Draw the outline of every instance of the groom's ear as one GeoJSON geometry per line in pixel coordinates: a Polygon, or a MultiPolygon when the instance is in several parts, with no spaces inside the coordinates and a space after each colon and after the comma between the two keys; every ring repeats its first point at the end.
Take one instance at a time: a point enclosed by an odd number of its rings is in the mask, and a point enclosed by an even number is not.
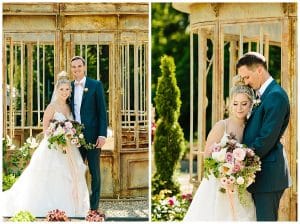
{"type": "Polygon", "coordinates": [[[258,65],[257,70],[257,72],[261,75],[263,73],[263,69],[264,70],[262,65],[258,65]]]}

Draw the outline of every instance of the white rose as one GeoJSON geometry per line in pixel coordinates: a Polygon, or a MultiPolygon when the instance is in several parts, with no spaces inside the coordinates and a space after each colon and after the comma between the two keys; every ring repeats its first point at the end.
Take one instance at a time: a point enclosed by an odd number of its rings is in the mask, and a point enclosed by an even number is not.
{"type": "Polygon", "coordinates": [[[225,147],[228,141],[228,135],[224,135],[221,140],[220,143],[221,147],[225,147]]]}
{"type": "Polygon", "coordinates": [[[83,139],[84,137],[84,135],[83,134],[79,134],[79,138],[83,139]]]}
{"type": "Polygon", "coordinates": [[[57,126],[59,127],[55,130],[54,135],[58,135],[63,134],[65,133],[64,129],[60,126],[57,126]]]}
{"type": "Polygon", "coordinates": [[[220,162],[224,162],[225,161],[227,149],[225,148],[226,149],[222,149],[218,152],[213,152],[212,154],[212,158],[220,162]]]}
{"type": "Polygon", "coordinates": [[[244,184],[245,181],[243,177],[241,177],[241,176],[236,179],[237,184],[241,185],[244,184]]]}

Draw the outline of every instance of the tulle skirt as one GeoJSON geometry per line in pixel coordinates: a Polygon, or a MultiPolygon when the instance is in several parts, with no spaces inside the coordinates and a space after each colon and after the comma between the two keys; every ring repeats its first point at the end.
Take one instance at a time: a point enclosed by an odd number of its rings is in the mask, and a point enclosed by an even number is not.
{"type": "Polygon", "coordinates": [[[72,146],[68,148],[67,153],[63,155],[62,151],[48,148],[48,143],[46,138],[44,138],[32,156],[30,163],[12,187],[8,190],[0,194],[0,214],[3,216],[13,216],[20,211],[28,211],[37,217],[45,217],[50,210],[59,209],[65,211],[68,217],[85,217],[89,209],[89,194],[87,184],[85,178],[86,165],[84,164],[79,151],[78,148],[72,146]]]}
{"type": "Polygon", "coordinates": [[[237,192],[234,192],[230,197],[227,193],[223,193],[219,191],[220,187],[220,181],[210,174],[209,179],[203,178],[198,188],[191,204],[184,218],[184,222],[210,221],[256,221],[256,216],[254,204],[251,197],[251,194],[247,192],[247,196],[250,202],[246,207],[241,204],[238,198],[237,192]]]}

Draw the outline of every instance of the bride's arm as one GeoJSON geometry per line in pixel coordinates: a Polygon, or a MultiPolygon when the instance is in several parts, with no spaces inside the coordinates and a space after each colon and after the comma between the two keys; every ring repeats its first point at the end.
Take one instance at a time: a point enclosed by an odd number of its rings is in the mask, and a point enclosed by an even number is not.
{"type": "Polygon", "coordinates": [[[53,118],[53,117],[55,110],[53,106],[52,105],[48,105],[45,111],[44,110],[43,123],[43,130],[44,134],[45,132],[49,126],[51,118],[52,120],[53,118]]]}
{"type": "Polygon", "coordinates": [[[224,125],[223,121],[218,121],[213,127],[209,133],[207,138],[205,147],[204,156],[206,158],[211,156],[211,148],[214,143],[218,143],[220,142],[222,137],[223,137],[225,128],[224,125]]]}

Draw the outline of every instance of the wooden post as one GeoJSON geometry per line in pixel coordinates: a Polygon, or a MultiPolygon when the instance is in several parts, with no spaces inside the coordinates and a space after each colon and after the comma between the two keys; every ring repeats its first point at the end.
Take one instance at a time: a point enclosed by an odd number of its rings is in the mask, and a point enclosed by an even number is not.
{"type": "Polygon", "coordinates": [[[8,133],[7,130],[7,53],[6,48],[7,40],[4,33],[3,37],[2,48],[2,52],[3,56],[2,61],[3,66],[2,67],[2,87],[3,93],[2,91],[3,107],[3,112],[2,116],[3,124],[3,136],[1,136],[6,138],[6,137],[8,133]]]}
{"type": "Polygon", "coordinates": [[[296,60],[296,37],[293,35],[296,31],[296,21],[294,18],[286,16],[282,22],[282,54],[281,85],[286,91],[289,97],[291,108],[290,121],[288,126],[283,137],[283,141],[285,150],[287,155],[289,164],[289,168],[292,180],[292,187],[287,189],[282,197],[279,212],[279,220],[286,221],[296,221],[297,213],[296,207],[297,203],[297,165],[296,167],[297,149],[296,141],[297,129],[296,125],[297,115],[297,111],[292,108],[296,108],[297,102],[297,69],[295,64],[296,60]]]}
{"type": "Polygon", "coordinates": [[[206,134],[206,113],[207,103],[206,80],[207,72],[206,68],[207,54],[207,35],[204,29],[199,29],[198,32],[198,88],[198,110],[197,133],[198,133],[197,140],[197,147],[198,151],[197,158],[197,176],[198,174],[197,184],[199,184],[202,178],[203,170],[203,157],[200,153],[204,151],[205,140],[206,134]]]}

